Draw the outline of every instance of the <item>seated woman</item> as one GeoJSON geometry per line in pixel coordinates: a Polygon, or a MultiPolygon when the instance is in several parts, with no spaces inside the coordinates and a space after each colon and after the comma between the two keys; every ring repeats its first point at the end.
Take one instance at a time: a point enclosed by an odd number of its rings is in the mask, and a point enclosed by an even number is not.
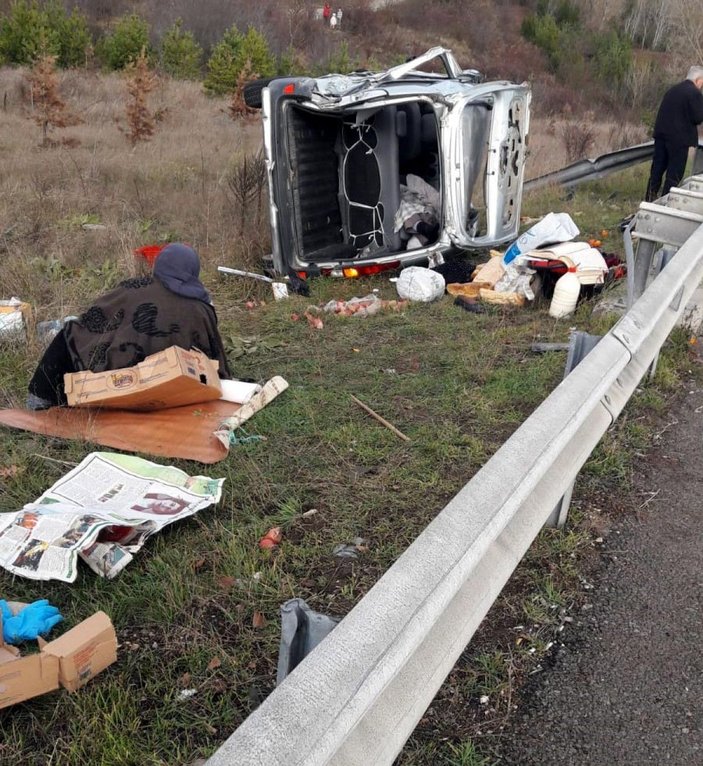
{"type": "Polygon", "coordinates": [[[66,403],[63,381],[63,374],[81,371],[101,372],[136,365],[150,355],[174,345],[187,349],[196,348],[219,362],[219,378],[230,378],[231,374],[217,325],[217,318],[208,293],[199,279],[200,263],[197,253],[190,247],[181,243],[172,243],[164,248],[157,257],[152,276],[123,281],[117,288],[102,296],[76,320],[68,322],[46,350],[29,384],[28,409],[41,409],[66,403]]]}

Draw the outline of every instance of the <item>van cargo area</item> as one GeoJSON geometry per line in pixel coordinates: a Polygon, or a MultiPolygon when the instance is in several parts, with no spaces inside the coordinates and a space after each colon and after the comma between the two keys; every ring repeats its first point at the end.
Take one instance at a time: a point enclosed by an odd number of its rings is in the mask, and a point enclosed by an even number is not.
{"type": "Polygon", "coordinates": [[[395,228],[395,217],[401,203],[401,184],[406,185],[409,174],[420,178],[440,194],[441,172],[438,144],[437,120],[432,105],[424,101],[411,101],[331,115],[308,110],[290,102],[285,105],[285,142],[292,172],[288,178],[291,201],[291,237],[300,259],[313,263],[390,254],[404,250],[408,243],[395,228]]]}

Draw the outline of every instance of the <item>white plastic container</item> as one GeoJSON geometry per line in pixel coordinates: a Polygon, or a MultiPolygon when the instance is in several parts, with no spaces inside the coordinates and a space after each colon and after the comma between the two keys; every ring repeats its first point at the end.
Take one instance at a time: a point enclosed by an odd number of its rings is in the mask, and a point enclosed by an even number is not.
{"type": "Polygon", "coordinates": [[[580,292],[581,286],[579,278],[572,272],[567,272],[560,277],[555,286],[553,296],[548,313],[555,318],[560,318],[570,315],[576,307],[580,292]]]}

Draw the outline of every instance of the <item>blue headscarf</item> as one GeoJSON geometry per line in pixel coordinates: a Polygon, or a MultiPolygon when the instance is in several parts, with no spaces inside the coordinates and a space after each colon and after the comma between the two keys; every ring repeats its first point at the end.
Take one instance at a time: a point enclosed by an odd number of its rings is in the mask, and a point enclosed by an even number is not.
{"type": "Polygon", "coordinates": [[[190,247],[182,243],[171,243],[164,248],[157,257],[153,271],[153,275],[161,281],[168,290],[179,295],[200,300],[210,304],[211,300],[209,294],[199,279],[200,263],[197,253],[190,247]]]}

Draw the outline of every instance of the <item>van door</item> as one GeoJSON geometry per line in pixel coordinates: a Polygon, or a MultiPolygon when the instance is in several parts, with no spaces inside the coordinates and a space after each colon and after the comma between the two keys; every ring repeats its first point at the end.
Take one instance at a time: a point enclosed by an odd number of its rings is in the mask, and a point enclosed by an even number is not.
{"type": "Polygon", "coordinates": [[[513,240],[518,233],[529,120],[530,91],[527,85],[486,83],[475,87],[470,96],[461,98],[447,115],[444,146],[445,158],[451,171],[446,178],[446,192],[451,223],[446,229],[454,245],[461,247],[480,247],[493,246],[513,240]]]}

